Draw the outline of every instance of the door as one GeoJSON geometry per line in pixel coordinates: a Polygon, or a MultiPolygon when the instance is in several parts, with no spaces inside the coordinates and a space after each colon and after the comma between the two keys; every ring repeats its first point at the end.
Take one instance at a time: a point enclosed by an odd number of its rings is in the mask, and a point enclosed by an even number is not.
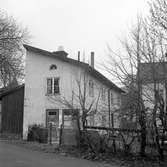
{"type": "Polygon", "coordinates": [[[1,127],[2,121],[1,122],[2,117],[1,106],[1,100],[0,103],[0,131],[1,133],[1,128],[2,126],[1,127]]]}
{"type": "Polygon", "coordinates": [[[49,134],[49,140],[51,135],[51,138],[53,143],[59,141],[59,109],[47,109],[46,112],[46,125],[49,129],[49,132],[50,130],[50,126],[51,128],[51,133],[50,131],[49,134]]]}

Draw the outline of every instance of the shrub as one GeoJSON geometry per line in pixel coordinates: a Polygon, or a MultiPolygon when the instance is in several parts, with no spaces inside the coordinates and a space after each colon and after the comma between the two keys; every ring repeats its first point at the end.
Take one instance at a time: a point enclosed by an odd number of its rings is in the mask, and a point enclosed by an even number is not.
{"type": "Polygon", "coordinates": [[[26,140],[31,141],[36,141],[40,143],[47,143],[48,137],[48,129],[42,126],[43,125],[34,124],[30,126],[29,125],[28,132],[28,139],[26,140]]]}
{"type": "Polygon", "coordinates": [[[99,131],[83,131],[81,137],[81,146],[83,150],[84,148],[84,150],[89,152],[90,153],[96,154],[96,155],[100,153],[104,153],[108,151],[107,141],[107,137],[105,135],[101,135],[97,132],[99,131]]]}

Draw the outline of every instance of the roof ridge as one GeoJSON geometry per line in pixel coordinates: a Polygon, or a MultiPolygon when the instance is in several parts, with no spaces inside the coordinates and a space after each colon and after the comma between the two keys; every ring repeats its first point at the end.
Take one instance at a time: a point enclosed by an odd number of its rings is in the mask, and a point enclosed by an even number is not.
{"type": "Polygon", "coordinates": [[[92,67],[87,63],[79,61],[78,60],[67,57],[63,57],[62,55],[62,58],[59,54],[59,56],[56,55],[55,57],[55,53],[48,51],[38,48],[25,44],[23,45],[25,48],[25,49],[36,52],[37,53],[39,53],[49,56],[56,58],[58,58],[60,60],[67,62],[72,63],[76,65],[82,65],[80,66],[84,68],[88,68],[90,69],[92,73],[91,74],[95,76],[93,77],[100,78],[104,81],[107,86],[108,84],[108,86],[113,88],[121,92],[125,92],[124,91],[111,81],[107,78],[101,73],[94,68],[92,67]]]}

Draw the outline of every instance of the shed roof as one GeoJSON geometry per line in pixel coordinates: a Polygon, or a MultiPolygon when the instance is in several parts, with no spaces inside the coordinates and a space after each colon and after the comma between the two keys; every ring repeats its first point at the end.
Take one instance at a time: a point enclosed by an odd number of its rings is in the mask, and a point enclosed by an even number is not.
{"type": "Polygon", "coordinates": [[[3,88],[3,91],[0,92],[0,99],[3,99],[1,98],[16,91],[20,89],[24,88],[24,84],[21,84],[23,85],[19,85],[11,88],[3,88]]]}

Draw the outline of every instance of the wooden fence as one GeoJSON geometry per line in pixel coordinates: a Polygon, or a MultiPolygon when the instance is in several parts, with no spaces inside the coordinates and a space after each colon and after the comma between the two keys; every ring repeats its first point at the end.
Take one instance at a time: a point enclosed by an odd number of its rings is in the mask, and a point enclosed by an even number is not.
{"type": "Polygon", "coordinates": [[[142,131],[139,129],[131,129],[117,128],[101,127],[95,126],[94,126],[85,126],[85,129],[98,130],[103,130],[115,132],[132,132],[139,133],[142,131]]]}

